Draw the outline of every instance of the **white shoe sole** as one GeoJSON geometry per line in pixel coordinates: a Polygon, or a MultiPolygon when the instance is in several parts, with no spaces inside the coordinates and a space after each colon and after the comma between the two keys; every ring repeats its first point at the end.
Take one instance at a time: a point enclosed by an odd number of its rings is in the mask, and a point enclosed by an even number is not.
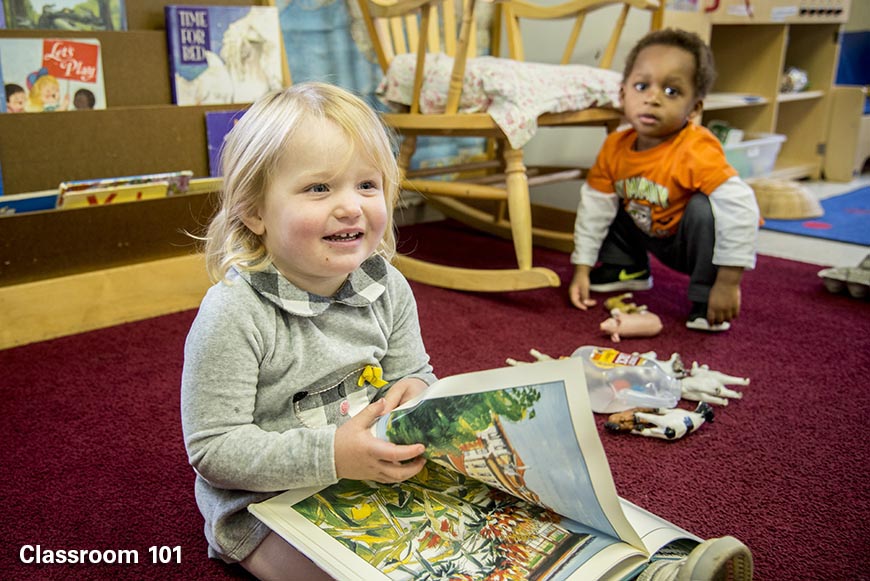
{"type": "Polygon", "coordinates": [[[730,329],[730,323],[726,321],[722,323],[712,325],[704,318],[700,317],[686,323],[686,327],[690,329],[709,332],[723,332],[730,329]]]}

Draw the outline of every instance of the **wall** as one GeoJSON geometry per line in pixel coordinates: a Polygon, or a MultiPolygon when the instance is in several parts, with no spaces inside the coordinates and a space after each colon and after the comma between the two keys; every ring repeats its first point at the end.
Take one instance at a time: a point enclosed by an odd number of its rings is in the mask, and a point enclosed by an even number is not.
{"type": "Polygon", "coordinates": [[[849,15],[849,19],[844,28],[846,32],[866,30],[870,30],[870,2],[867,0],[852,0],[849,15]]]}

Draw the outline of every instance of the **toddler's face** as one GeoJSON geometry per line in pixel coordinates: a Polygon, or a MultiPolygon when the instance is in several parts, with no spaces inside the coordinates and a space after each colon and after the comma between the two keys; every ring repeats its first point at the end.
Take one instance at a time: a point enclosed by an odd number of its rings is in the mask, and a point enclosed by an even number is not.
{"type": "Polygon", "coordinates": [[[11,113],[22,112],[24,111],[24,109],[26,98],[24,91],[20,91],[11,95],[7,100],[7,111],[11,113]]]}
{"type": "Polygon", "coordinates": [[[364,152],[359,150],[341,128],[331,121],[310,118],[303,121],[287,150],[257,215],[246,218],[245,223],[254,233],[261,236],[279,271],[298,288],[323,296],[332,296],[352,271],[373,254],[384,235],[387,223],[387,212],[382,174],[364,152]]]}
{"type": "Polygon", "coordinates": [[[637,133],[636,149],[640,151],[653,147],[665,141],[682,129],[693,115],[700,112],[701,102],[695,95],[693,80],[696,65],[693,55],[682,48],[660,45],[652,45],[641,50],[628,77],[622,82],[621,97],[626,117],[637,133]]]}

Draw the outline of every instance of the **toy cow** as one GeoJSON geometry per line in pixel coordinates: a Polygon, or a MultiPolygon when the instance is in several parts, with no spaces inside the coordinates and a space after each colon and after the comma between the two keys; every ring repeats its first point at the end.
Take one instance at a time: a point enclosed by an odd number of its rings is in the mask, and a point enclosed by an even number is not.
{"type": "Polygon", "coordinates": [[[655,408],[636,408],[610,415],[604,426],[610,432],[628,432],[633,434],[669,440],[679,439],[685,435],[693,432],[706,422],[712,422],[714,415],[712,407],[707,402],[701,402],[694,411],[678,408],[671,409],[655,408]]]}

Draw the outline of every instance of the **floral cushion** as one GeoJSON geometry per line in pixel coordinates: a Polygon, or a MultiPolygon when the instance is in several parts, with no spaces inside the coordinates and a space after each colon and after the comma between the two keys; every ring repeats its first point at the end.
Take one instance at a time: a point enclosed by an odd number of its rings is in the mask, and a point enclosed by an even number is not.
{"type": "MultiPolygon", "coordinates": [[[[507,137],[512,147],[521,149],[537,132],[537,118],[540,114],[580,110],[592,107],[617,107],[619,102],[619,86],[622,76],[619,72],[582,65],[555,65],[523,62],[493,57],[479,57],[468,60],[459,110],[466,113],[488,112],[507,137]]],[[[422,88],[420,108],[423,114],[444,113],[453,59],[442,53],[426,54],[424,82],[422,88]]],[[[411,53],[395,56],[386,75],[379,85],[377,93],[382,102],[395,109],[411,105],[416,56],[411,53]]]]}

